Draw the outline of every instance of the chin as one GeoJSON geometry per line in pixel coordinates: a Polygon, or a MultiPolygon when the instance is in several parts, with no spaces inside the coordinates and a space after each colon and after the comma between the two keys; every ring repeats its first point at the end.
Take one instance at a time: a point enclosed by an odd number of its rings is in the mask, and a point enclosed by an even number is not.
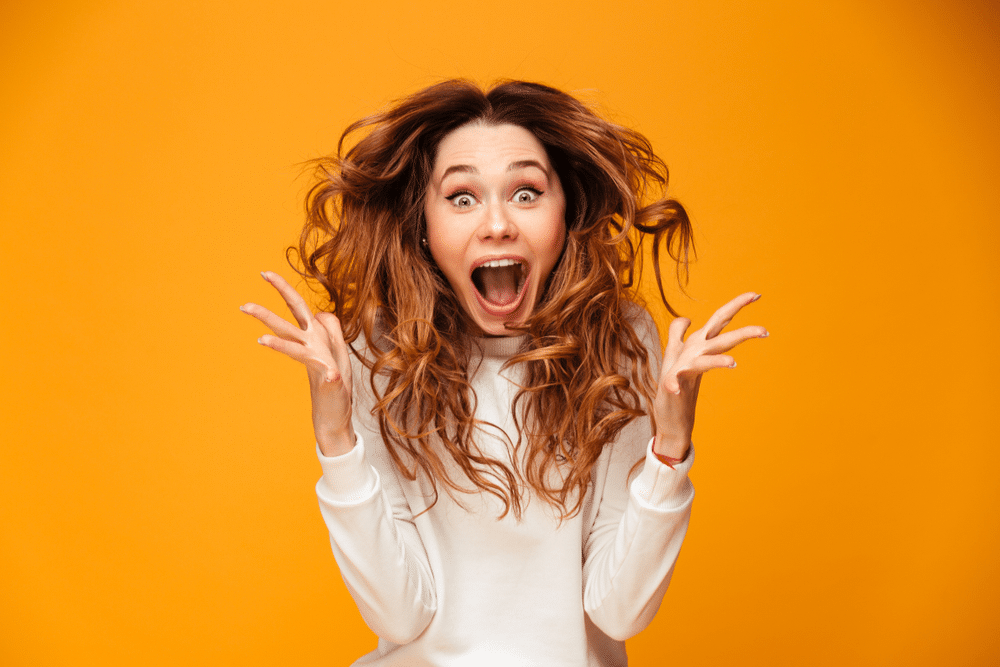
{"type": "Polygon", "coordinates": [[[514,311],[501,316],[490,313],[484,307],[477,291],[473,296],[467,310],[473,321],[485,336],[512,336],[521,335],[520,331],[509,329],[507,325],[516,325],[525,321],[532,311],[526,305],[534,302],[536,290],[529,287],[521,297],[520,303],[514,311]]]}

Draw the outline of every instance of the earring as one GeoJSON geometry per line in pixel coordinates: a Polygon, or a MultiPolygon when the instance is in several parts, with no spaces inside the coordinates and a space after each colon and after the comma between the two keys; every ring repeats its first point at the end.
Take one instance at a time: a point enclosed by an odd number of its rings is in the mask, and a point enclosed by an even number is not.
{"type": "Polygon", "coordinates": [[[426,248],[427,246],[428,248],[428,242],[426,237],[423,237],[421,241],[422,246],[426,248]]]}

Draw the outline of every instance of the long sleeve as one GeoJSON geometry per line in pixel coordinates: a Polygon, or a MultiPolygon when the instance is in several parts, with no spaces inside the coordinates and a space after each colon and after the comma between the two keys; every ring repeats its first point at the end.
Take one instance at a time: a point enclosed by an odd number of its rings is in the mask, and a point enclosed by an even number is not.
{"type": "Polygon", "coordinates": [[[650,439],[640,473],[628,484],[628,474],[636,462],[636,458],[625,453],[636,449],[627,446],[611,453],[609,465],[596,481],[595,494],[600,488],[599,509],[584,545],[584,608],[593,623],[611,638],[622,641],[638,633],[648,625],[658,609],[669,582],[688,524],[694,492],[687,474],[693,461],[693,451],[673,470],[653,457],[650,439]]]}
{"type": "MultiPolygon", "coordinates": [[[[605,449],[594,477],[593,500],[597,508],[596,516],[584,540],[584,607],[592,622],[611,638],[623,641],[644,629],[656,613],[666,590],[688,525],[694,493],[688,474],[694,459],[693,449],[673,470],[653,456],[650,421],[643,417],[624,429],[615,443],[605,449]],[[639,474],[629,476],[640,460],[639,474]]],[[[658,373],[660,362],[660,342],[649,314],[637,307],[633,322],[650,355],[654,372],[658,373]]]]}
{"type": "Polygon", "coordinates": [[[316,488],[322,515],[330,533],[332,549],[344,580],[369,627],[381,637],[395,643],[407,643],[420,634],[433,616],[436,606],[432,578],[424,550],[401,492],[394,502],[392,490],[383,486],[382,477],[366,460],[364,444],[359,434],[357,443],[352,451],[340,457],[326,457],[318,453],[324,473],[316,488]]]}
{"type": "MultiPolygon", "coordinates": [[[[371,425],[364,391],[356,387],[355,422],[357,442],[351,451],[341,456],[325,457],[316,449],[324,473],[316,488],[322,515],[330,533],[332,549],[344,580],[367,624],[382,639],[398,644],[407,644],[422,633],[436,612],[436,598],[433,578],[426,551],[414,522],[413,513],[397,479],[395,470],[371,425]]],[[[355,368],[356,383],[360,383],[363,371],[359,364],[355,368]]]]}

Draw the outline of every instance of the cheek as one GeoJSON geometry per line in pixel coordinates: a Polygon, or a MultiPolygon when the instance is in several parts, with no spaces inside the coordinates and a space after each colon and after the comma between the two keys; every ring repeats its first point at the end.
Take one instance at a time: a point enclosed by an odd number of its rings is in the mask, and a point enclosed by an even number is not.
{"type": "Polygon", "coordinates": [[[543,249],[544,255],[543,261],[549,271],[553,267],[561,254],[565,245],[566,237],[566,227],[564,217],[560,214],[549,221],[545,228],[543,237],[539,239],[539,248],[543,249]]]}
{"type": "Polygon", "coordinates": [[[564,220],[560,218],[554,228],[552,236],[552,244],[554,251],[558,254],[560,253],[565,245],[566,237],[566,226],[564,220]]]}
{"type": "Polygon", "coordinates": [[[427,215],[426,237],[432,259],[445,276],[451,281],[458,279],[463,271],[462,264],[465,250],[460,242],[460,237],[456,232],[455,226],[447,224],[440,216],[427,215]]]}
{"type": "Polygon", "coordinates": [[[452,245],[439,242],[436,246],[432,246],[431,251],[433,261],[449,281],[453,282],[459,278],[462,272],[461,267],[461,255],[455,251],[452,245]]]}

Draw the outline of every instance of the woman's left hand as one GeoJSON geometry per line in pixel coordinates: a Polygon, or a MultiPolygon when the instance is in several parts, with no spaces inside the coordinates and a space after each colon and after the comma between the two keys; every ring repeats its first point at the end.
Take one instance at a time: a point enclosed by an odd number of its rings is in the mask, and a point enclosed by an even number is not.
{"type": "Polygon", "coordinates": [[[734,368],[736,363],[733,357],[725,353],[748,339],[768,337],[768,332],[761,326],[747,326],[725,333],[721,332],[742,308],[759,299],[759,294],[748,292],[737,297],[717,310],[703,327],[692,333],[685,342],[684,335],[692,322],[686,318],[675,318],[670,326],[654,406],[656,433],[654,453],[679,460],[684,458],[690,445],[694,422],[696,405],[702,373],[715,368],[734,368]]]}

